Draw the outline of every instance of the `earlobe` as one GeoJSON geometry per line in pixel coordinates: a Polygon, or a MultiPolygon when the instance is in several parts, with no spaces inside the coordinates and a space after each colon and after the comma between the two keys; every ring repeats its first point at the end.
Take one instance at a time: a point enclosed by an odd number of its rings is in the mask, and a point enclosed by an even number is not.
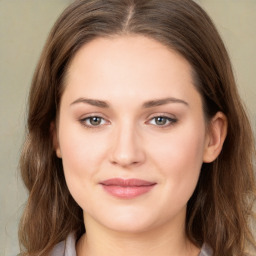
{"type": "Polygon", "coordinates": [[[221,151],[227,134],[227,130],[228,124],[226,116],[221,112],[217,112],[210,122],[208,129],[206,142],[205,147],[203,160],[205,163],[209,163],[214,161],[219,155],[221,151]]]}
{"type": "Polygon", "coordinates": [[[61,152],[60,150],[58,138],[57,133],[56,124],[53,122],[52,121],[50,128],[51,133],[53,142],[53,146],[55,151],[58,158],[59,158],[63,157],[61,156],[61,152]]]}

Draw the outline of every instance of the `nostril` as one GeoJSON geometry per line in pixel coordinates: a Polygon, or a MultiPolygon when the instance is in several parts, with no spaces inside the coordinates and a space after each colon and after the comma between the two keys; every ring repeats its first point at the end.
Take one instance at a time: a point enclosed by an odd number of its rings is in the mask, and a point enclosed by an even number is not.
{"type": "Polygon", "coordinates": [[[125,156],[127,157],[121,156],[116,155],[114,156],[110,159],[111,164],[114,165],[118,165],[124,167],[131,166],[135,166],[140,164],[143,160],[142,158],[140,159],[135,159],[135,157],[133,156],[125,156]]]}

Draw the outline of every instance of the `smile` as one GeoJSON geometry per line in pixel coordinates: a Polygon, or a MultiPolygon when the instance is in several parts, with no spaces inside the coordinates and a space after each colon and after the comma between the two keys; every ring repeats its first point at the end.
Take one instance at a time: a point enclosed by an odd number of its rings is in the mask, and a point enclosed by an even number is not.
{"type": "Polygon", "coordinates": [[[116,178],[107,180],[101,182],[100,183],[105,191],[111,195],[122,199],[131,199],[137,197],[150,191],[156,184],[156,183],[143,180],[135,179],[125,179],[116,178]]]}

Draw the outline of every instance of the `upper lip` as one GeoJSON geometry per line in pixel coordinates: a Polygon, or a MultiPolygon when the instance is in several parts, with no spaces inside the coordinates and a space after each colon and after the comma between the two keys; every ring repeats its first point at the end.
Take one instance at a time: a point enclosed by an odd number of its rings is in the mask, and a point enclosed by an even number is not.
{"type": "Polygon", "coordinates": [[[126,187],[147,186],[151,186],[156,184],[155,182],[145,181],[147,180],[135,179],[127,179],[117,178],[113,178],[111,179],[105,180],[99,183],[102,185],[109,186],[117,186],[126,187]]]}

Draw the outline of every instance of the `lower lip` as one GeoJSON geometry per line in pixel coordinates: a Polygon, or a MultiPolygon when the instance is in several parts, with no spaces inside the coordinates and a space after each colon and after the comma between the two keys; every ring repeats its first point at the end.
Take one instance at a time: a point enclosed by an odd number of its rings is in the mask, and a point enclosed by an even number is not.
{"type": "Polygon", "coordinates": [[[102,185],[105,191],[109,193],[109,194],[118,198],[125,199],[130,199],[135,198],[146,193],[153,189],[154,185],[144,186],[116,186],[112,185],[108,186],[106,185],[102,185]]]}

